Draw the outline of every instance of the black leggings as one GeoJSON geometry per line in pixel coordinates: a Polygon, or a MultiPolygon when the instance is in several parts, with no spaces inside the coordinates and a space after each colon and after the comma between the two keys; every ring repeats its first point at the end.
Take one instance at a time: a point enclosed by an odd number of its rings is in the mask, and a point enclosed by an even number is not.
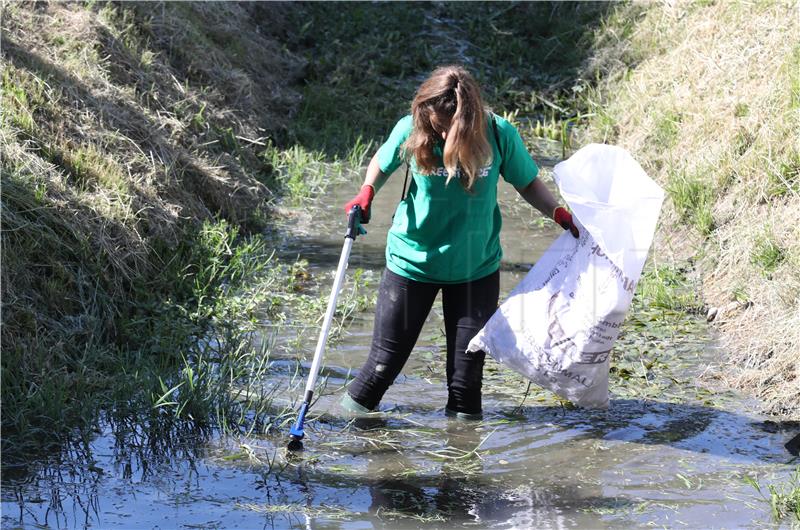
{"type": "Polygon", "coordinates": [[[376,309],[372,344],[368,359],[348,388],[348,392],[354,401],[371,410],[376,408],[388,388],[399,374],[410,354],[439,290],[443,290],[443,305],[447,345],[447,362],[446,369],[448,392],[447,408],[452,411],[472,414],[481,412],[481,395],[482,373],[485,355],[483,351],[467,354],[465,350],[470,341],[485,324],[497,308],[499,293],[499,271],[474,281],[456,284],[438,284],[415,281],[396,274],[386,269],[381,280],[376,309]]]}

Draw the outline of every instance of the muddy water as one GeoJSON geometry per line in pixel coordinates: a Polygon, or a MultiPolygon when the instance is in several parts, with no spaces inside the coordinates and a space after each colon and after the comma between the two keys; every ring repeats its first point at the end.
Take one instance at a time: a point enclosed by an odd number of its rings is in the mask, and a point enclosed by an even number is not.
{"type": "MultiPolygon", "coordinates": [[[[696,528],[769,527],[768,510],[741,478],[748,473],[765,482],[784,480],[792,466],[782,444],[790,434],[763,423],[752,403],[738,396],[699,391],[694,379],[718,355],[704,328],[691,318],[639,309],[633,312],[616,351],[612,406],[606,413],[573,410],[489,360],[485,374],[484,421],[462,422],[445,418],[444,345],[441,303],[437,300],[410,361],[373,417],[352,420],[336,405],[350,376],[364,361],[371,334],[371,312],[359,313],[326,352],[323,387],[306,428],[305,452],[297,456],[284,452],[285,434],[238,440],[217,437],[175,436],[164,447],[152,448],[143,437],[120,438],[114,422],[108,422],[82,447],[19,478],[3,477],[2,527],[199,528],[405,528],[418,527],[587,528],[684,527],[696,528]]],[[[326,297],[342,243],[343,220],[339,208],[358,189],[358,181],[336,185],[314,213],[300,212],[270,237],[283,259],[304,258],[321,296],[326,297]]],[[[508,293],[558,233],[550,223],[541,223],[508,185],[501,184],[501,205],[504,211],[502,293],[508,293]]],[[[302,377],[313,353],[316,329],[288,326],[263,331],[275,344],[272,375],[264,384],[281,390],[276,404],[296,401],[302,391],[302,377]]],[[[355,242],[349,270],[361,269],[362,292],[375,289],[382,269],[385,234],[402,186],[402,171],[378,194],[368,234],[355,242]]],[[[554,161],[543,149],[538,161],[548,168],[554,161]]]]}

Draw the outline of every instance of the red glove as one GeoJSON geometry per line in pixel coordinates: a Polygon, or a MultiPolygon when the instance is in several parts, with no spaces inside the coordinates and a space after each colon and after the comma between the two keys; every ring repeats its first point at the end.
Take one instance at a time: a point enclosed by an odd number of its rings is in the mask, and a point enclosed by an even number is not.
{"type": "Polygon", "coordinates": [[[359,193],[345,205],[344,209],[346,214],[349,214],[354,205],[360,206],[362,211],[361,218],[361,223],[368,223],[370,216],[370,208],[375,192],[373,186],[366,184],[361,187],[361,188],[359,193]]]}
{"type": "Polygon", "coordinates": [[[574,224],[572,216],[566,208],[559,206],[553,211],[553,220],[564,229],[570,231],[574,238],[579,238],[579,231],[576,225],[574,224]]]}

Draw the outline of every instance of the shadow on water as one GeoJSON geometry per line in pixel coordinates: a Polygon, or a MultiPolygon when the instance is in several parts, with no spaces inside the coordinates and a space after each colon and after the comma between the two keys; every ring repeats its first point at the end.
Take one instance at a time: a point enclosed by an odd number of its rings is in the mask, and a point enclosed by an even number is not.
{"type": "MultiPolygon", "coordinates": [[[[500,481],[476,475],[465,475],[458,471],[443,469],[440,474],[404,479],[386,476],[386,460],[380,464],[372,463],[367,466],[366,476],[358,480],[336,479],[335,488],[343,490],[359,490],[364,492],[364,505],[366,516],[360,519],[371,522],[375,527],[404,528],[418,527],[427,524],[437,527],[446,521],[447,527],[485,523],[508,523],[510,514],[516,514],[516,521],[529,523],[526,527],[533,528],[551,524],[560,512],[587,510],[600,507],[621,509],[637,505],[635,501],[621,498],[611,499],[604,497],[600,491],[582,491],[580,486],[548,483],[530,484],[511,491],[500,481]]],[[[290,481],[293,486],[303,491],[313,500],[330,484],[315,473],[313,477],[301,469],[290,481]]],[[[412,465],[397,454],[392,465],[400,467],[412,465]]]]}
{"type": "MultiPolygon", "coordinates": [[[[638,474],[644,473],[645,490],[660,491],[650,480],[667,480],[657,471],[673,461],[687,460],[696,469],[689,489],[702,485],[703,477],[712,482],[719,468],[786,463],[792,457],[779,446],[797,425],[787,421],[779,436],[774,436],[777,425],[752,421],[751,417],[704,406],[644,400],[615,399],[608,411],[569,410],[552,406],[534,406],[490,411],[479,426],[450,421],[425,444],[406,440],[400,449],[347,446],[339,451],[368,457],[366,465],[357,472],[298,465],[289,476],[290,482],[305,494],[308,504],[318,504],[328,491],[364,491],[361,501],[375,527],[396,527],[399,521],[417,521],[407,527],[446,522],[450,525],[483,523],[531,527],[598,527],[590,513],[617,513],[611,527],[639,527],[643,521],[636,515],[647,503],[621,489],[613,494],[603,485],[609,472],[635,464],[629,472],[635,484],[638,474]],[[647,446],[664,446],[672,449],[668,453],[648,451],[647,446]],[[440,467],[425,467],[424,460],[440,462],[440,467]],[[611,463],[628,458],[631,464],[611,463]]],[[[379,435],[388,430],[415,430],[420,423],[401,419],[410,413],[415,419],[440,415],[440,410],[417,406],[395,409],[391,414],[356,421],[351,428],[361,436],[379,435]]]]}
{"type": "MultiPolygon", "coordinates": [[[[748,465],[788,462],[789,453],[780,453],[778,441],[764,425],[746,416],[698,405],[622,399],[613,401],[608,411],[567,410],[561,407],[536,406],[490,412],[477,430],[473,425],[451,421],[434,435],[436,443],[424,448],[406,442],[401,449],[373,449],[351,446],[339,450],[368,457],[366,466],[357,473],[299,465],[289,475],[289,481],[307,496],[309,504],[318,503],[327,491],[366,491],[366,509],[377,527],[388,526],[392,516],[434,525],[445,520],[451,525],[479,522],[551,526],[566,514],[599,511],[621,511],[612,526],[637,526],[637,517],[623,514],[642,505],[635,497],[608,494],[603,487],[603,474],[613,469],[602,462],[596,469],[581,463],[585,456],[598,461],[609,447],[597,446],[589,452],[579,443],[590,440],[611,446],[623,442],[645,446],[664,445],[676,450],[668,455],[646,452],[659,465],[662,458],[681,460],[686,451],[701,454],[705,465],[693,460],[695,466],[705,467],[704,473],[714,474],[714,465],[748,465]],[[420,467],[419,454],[428,451],[427,459],[435,461],[446,451],[459,456],[440,458],[439,470],[420,467]],[[518,480],[521,469],[526,479],[518,480]],[[540,467],[539,472],[527,469],[540,467]]],[[[362,436],[378,435],[386,430],[415,430],[420,423],[391,416],[409,414],[413,409],[397,409],[392,414],[356,421],[352,428],[362,436]]],[[[433,417],[442,411],[418,406],[413,407],[414,418],[433,417]]],[[[581,527],[579,522],[567,516],[560,526],[581,527]]]]}
{"type": "Polygon", "coordinates": [[[203,457],[203,447],[217,435],[213,429],[188,420],[182,420],[152,411],[138,410],[127,414],[103,413],[96,428],[90,433],[68,439],[58,454],[36,460],[8,464],[4,469],[2,480],[4,486],[19,483],[27,483],[36,475],[49,476],[52,470],[65,466],[72,473],[80,473],[82,467],[102,475],[105,471],[90,464],[98,460],[91,443],[99,436],[107,439],[112,453],[104,456],[111,457],[115,470],[124,478],[131,478],[135,469],[139,479],[146,480],[158,475],[158,468],[171,465],[179,461],[194,462],[203,457]]]}
{"type": "MultiPolygon", "coordinates": [[[[768,462],[788,462],[793,458],[789,452],[780,448],[780,440],[788,440],[800,431],[797,422],[756,421],[752,417],[725,410],[693,404],[631,399],[612,399],[608,410],[569,409],[562,406],[529,406],[488,410],[480,425],[488,429],[494,426],[501,432],[506,430],[535,429],[543,424],[556,431],[571,431],[570,438],[591,439],[647,445],[658,445],[751,463],[768,462]]],[[[318,421],[340,428],[350,425],[367,433],[371,431],[414,429],[419,422],[403,419],[409,415],[415,418],[435,417],[441,414],[441,409],[417,404],[413,406],[394,406],[390,412],[353,421],[324,415],[317,417],[318,421]]],[[[504,451],[514,446],[516,441],[508,440],[504,451]]],[[[559,443],[564,440],[556,436],[552,443],[559,443]]]]}

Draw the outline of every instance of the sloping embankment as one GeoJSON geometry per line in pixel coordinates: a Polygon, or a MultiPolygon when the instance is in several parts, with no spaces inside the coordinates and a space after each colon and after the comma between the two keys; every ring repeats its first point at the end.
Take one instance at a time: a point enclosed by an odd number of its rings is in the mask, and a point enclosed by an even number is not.
{"type": "Polygon", "coordinates": [[[701,282],[703,295],[730,354],[730,362],[717,371],[724,382],[758,394],[772,412],[800,416],[800,193],[800,4],[793,2],[706,2],[654,3],[644,10],[639,6],[621,6],[606,22],[598,36],[594,68],[604,74],[589,136],[594,141],[612,141],[632,151],[650,174],[665,187],[670,197],[653,258],[656,264],[691,261],[701,282]]]}
{"type": "Polygon", "coordinates": [[[47,437],[82,414],[92,392],[110,387],[111,377],[128,369],[121,352],[139,350],[157,359],[176,359],[193,331],[181,332],[178,321],[192,292],[210,294],[204,263],[215,276],[232,253],[227,236],[264,225],[274,183],[268,161],[262,156],[268,137],[280,134],[301,99],[291,85],[300,76],[304,63],[278,44],[286,9],[283,4],[5,2],[2,9],[2,301],[2,362],[3,444],[17,433],[47,437]],[[201,230],[200,223],[221,219],[219,241],[214,230],[201,230]]]}

